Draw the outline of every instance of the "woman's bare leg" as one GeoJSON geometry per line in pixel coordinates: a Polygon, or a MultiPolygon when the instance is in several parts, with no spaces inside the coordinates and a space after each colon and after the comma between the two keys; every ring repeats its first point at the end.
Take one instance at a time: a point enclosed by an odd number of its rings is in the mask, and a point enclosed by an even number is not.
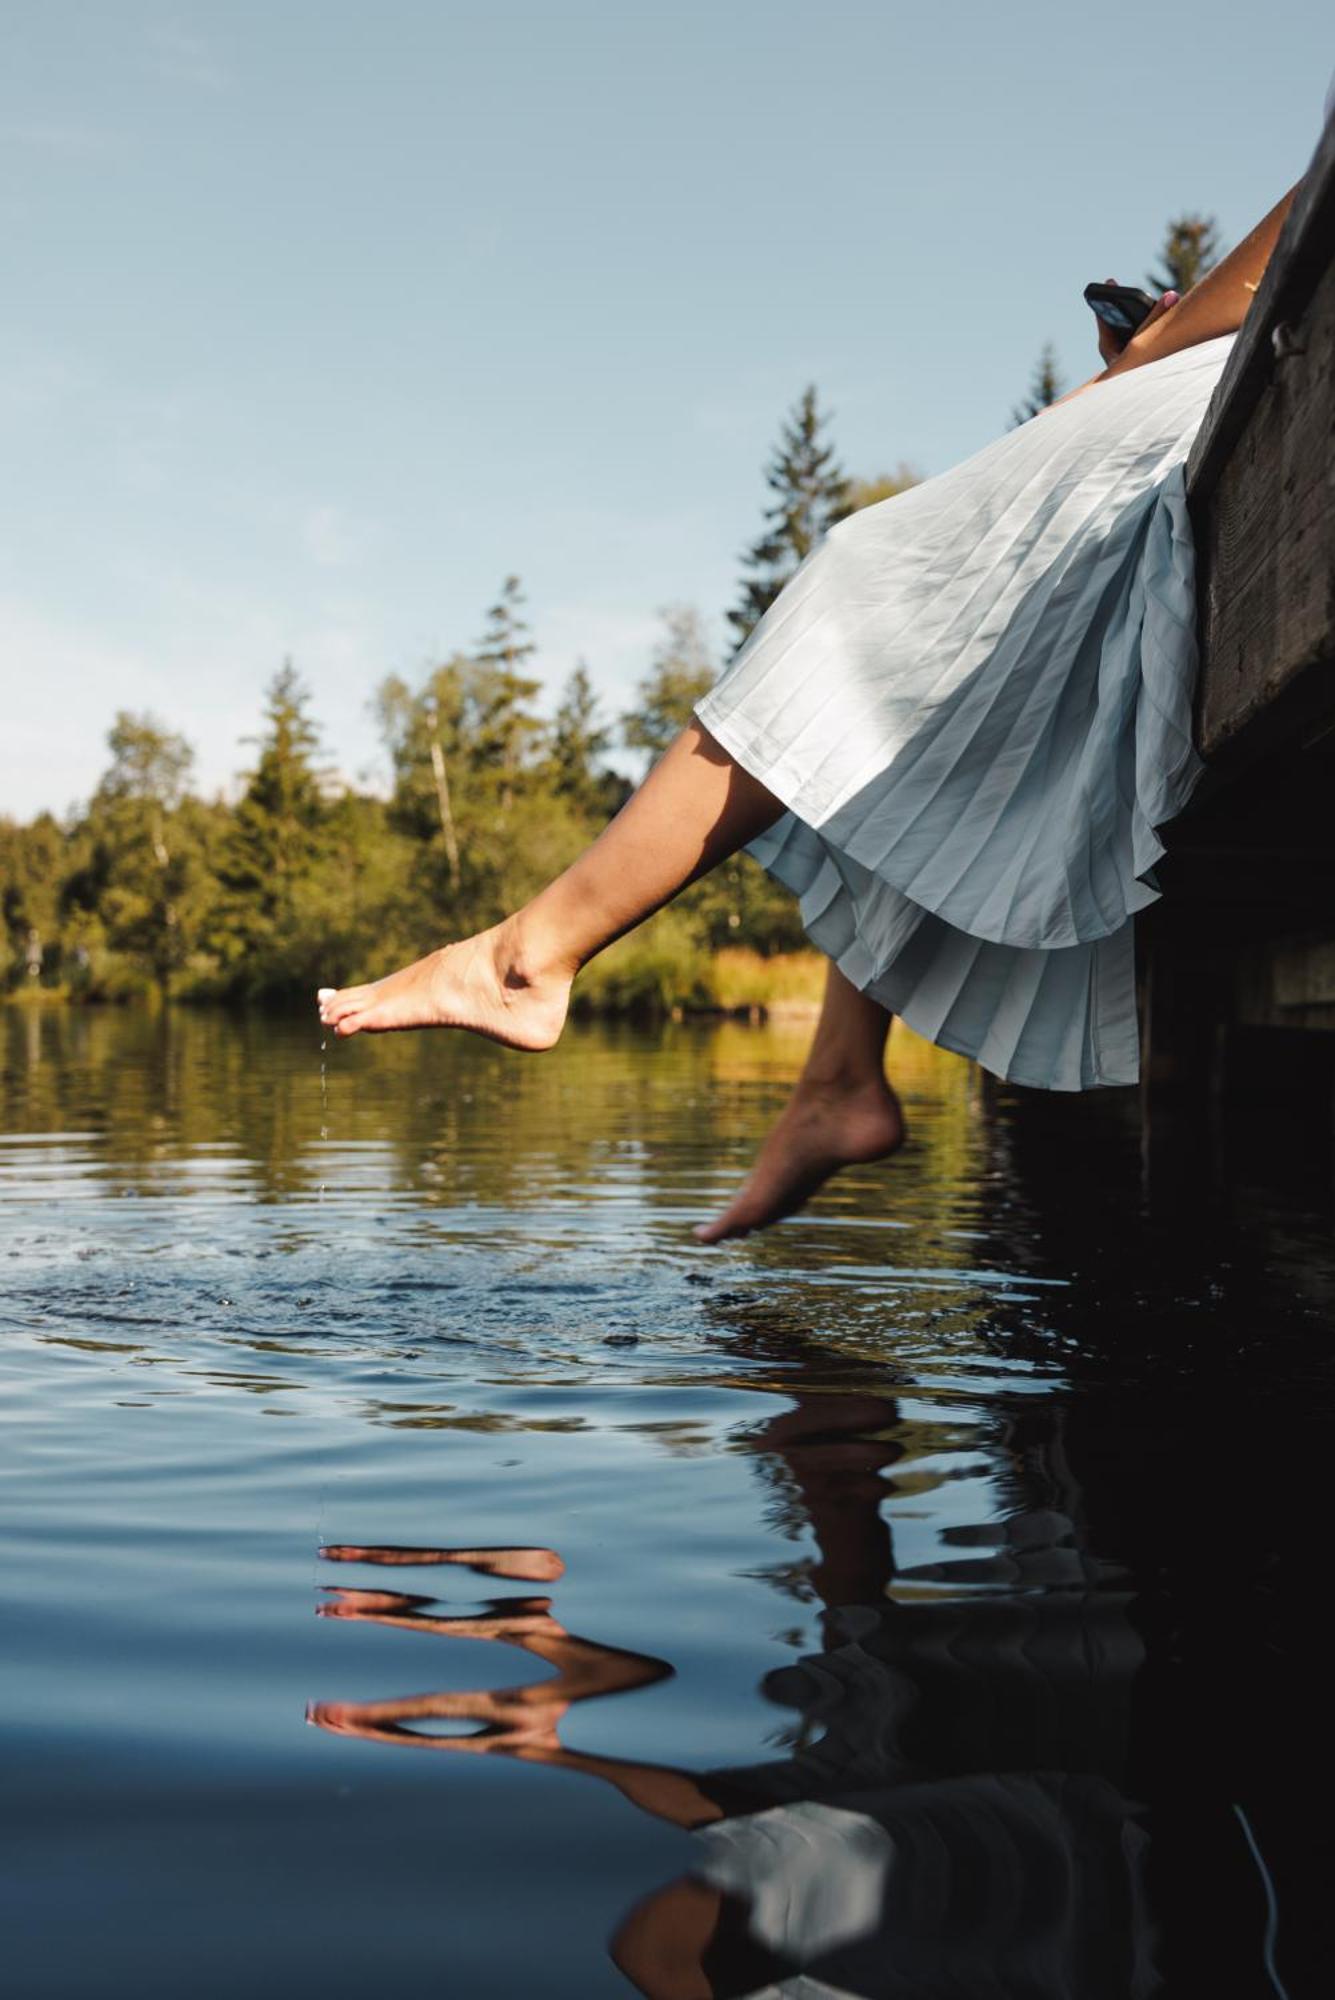
{"type": "Polygon", "coordinates": [[[735,763],[700,725],[692,723],[663,756],[621,812],[583,855],[518,913],[492,929],[446,947],[371,985],[320,992],[321,1019],[339,1035],[434,1026],[465,1028],[519,1049],[540,1050],[553,1046],[564,1024],[571,982],[583,964],[769,826],[783,811],[779,801],[735,763]]]}
{"type": "MultiPolygon", "coordinates": [[[[771,824],[783,810],[778,800],[730,759],[701,726],[692,723],[654,768],[624,809],[582,856],[517,914],[491,930],[439,950],[375,984],[321,993],[321,1017],[340,1036],[428,1026],[465,1027],[521,1050],[552,1047],[563,1028],[573,976],[586,961],[771,824]]],[[[890,1017],[831,966],[816,1036],[793,1098],[765,1143],[750,1179],[722,1215],[695,1232],[707,1244],[750,1232],[795,1211],[839,1167],[886,1157],[903,1141],[903,1114],[882,1070],[890,1017]]]]}
{"type": "Polygon", "coordinates": [[[886,1158],[903,1143],[904,1123],[900,1105],[884,1074],[884,1050],[892,1019],[883,1008],[854,986],[831,963],[819,1022],[808,1058],[789,1103],[764,1142],[751,1175],[722,1214],[693,1232],[701,1242],[711,1244],[758,1229],[798,1210],[824,1181],[843,1166],[886,1158]]]}

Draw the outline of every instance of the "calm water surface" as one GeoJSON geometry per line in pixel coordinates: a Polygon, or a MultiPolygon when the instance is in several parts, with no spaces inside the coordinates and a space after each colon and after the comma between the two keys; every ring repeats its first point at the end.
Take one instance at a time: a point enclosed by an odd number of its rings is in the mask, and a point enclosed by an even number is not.
{"type": "Polygon", "coordinates": [[[1332,1259],[1327,1182],[1269,1133],[1205,1173],[1143,1174],[1133,1101],[1023,1104],[920,1044],[898,1050],[913,1139],[893,1167],[852,1173],[801,1218],[752,1243],[706,1252],[688,1234],[736,1180],[800,1062],[803,1031],[725,1026],[641,1034],[582,1029],[540,1061],[445,1036],[330,1048],[302,1023],[7,1011],[0,1147],[0,1494],[5,1621],[0,1718],[7,1992],[28,1995],[659,1995],[1242,1996],[1325,1991],[1329,1748],[1325,1650],[1332,1259]]]}

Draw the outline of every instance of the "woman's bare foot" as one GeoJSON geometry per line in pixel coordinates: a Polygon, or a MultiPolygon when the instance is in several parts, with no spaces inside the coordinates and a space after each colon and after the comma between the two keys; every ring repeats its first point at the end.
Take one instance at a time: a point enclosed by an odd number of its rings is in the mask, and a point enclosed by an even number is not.
{"type": "Polygon", "coordinates": [[[751,1175],[725,1210],[711,1222],[697,1226],[693,1232],[701,1243],[711,1244],[760,1229],[799,1210],[822,1183],[844,1166],[881,1160],[896,1151],[904,1140],[904,1121],[899,1101],[885,1079],[872,1077],[852,1082],[819,1083],[802,1078],[779,1120],[765,1139],[751,1175]]]}
{"type": "Polygon", "coordinates": [[[321,1021],[343,1039],[356,1034],[428,1027],[465,1028],[510,1047],[531,1052],[549,1049],[559,1039],[565,1020],[574,968],[553,967],[526,950],[517,919],[510,918],[495,928],[443,948],[372,984],[337,990],[322,988],[318,996],[321,1021]]]}

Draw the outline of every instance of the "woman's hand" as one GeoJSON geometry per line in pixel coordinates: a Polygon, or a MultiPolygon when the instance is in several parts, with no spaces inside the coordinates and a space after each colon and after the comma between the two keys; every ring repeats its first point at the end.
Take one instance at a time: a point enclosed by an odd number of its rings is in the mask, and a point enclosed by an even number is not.
{"type": "MultiPolygon", "coordinates": [[[[1126,366],[1136,366],[1138,357],[1135,353],[1135,344],[1142,334],[1161,319],[1178,303],[1180,294],[1170,289],[1162,294],[1134,334],[1123,343],[1116,334],[1102,319],[1097,320],[1099,353],[1105,364],[1109,367],[1129,356],[1125,362],[1126,366]]],[[[1116,280],[1111,278],[1104,282],[1116,285],[1116,280]]]]}
{"type": "MultiPolygon", "coordinates": [[[[1052,407],[1057,407],[1078,397],[1104,381],[1129,371],[1154,358],[1154,341],[1149,342],[1151,352],[1146,352],[1142,343],[1144,335],[1151,329],[1156,328],[1179,303],[1180,295],[1170,289],[1160,296],[1133,335],[1123,343],[1101,318],[1097,320],[1099,354],[1105,365],[1100,373],[1058,399],[1052,407]]],[[[1109,278],[1105,283],[1116,284],[1117,280],[1109,278]]]]}

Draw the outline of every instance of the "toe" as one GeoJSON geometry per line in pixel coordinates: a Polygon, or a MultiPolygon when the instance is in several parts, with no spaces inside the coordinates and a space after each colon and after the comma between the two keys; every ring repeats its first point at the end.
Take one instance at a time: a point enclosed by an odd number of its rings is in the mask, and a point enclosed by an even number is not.
{"type": "Polygon", "coordinates": [[[739,1204],[734,1204],[710,1221],[695,1226],[692,1233],[702,1245],[711,1245],[732,1237],[749,1233],[752,1224],[739,1204]]]}
{"type": "Polygon", "coordinates": [[[378,1016],[384,1012],[383,998],[374,986],[362,986],[338,991],[322,1010],[321,1017],[322,1023],[344,1037],[365,1028],[379,1025],[378,1016]]]}
{"type": "Polygon", "coordinates": [[[368,992],[365,986],[336,990],[325,1004],[325,1017],[334,1023],[351,1012],[356,1011],[365,1004],[368,992]]]}

